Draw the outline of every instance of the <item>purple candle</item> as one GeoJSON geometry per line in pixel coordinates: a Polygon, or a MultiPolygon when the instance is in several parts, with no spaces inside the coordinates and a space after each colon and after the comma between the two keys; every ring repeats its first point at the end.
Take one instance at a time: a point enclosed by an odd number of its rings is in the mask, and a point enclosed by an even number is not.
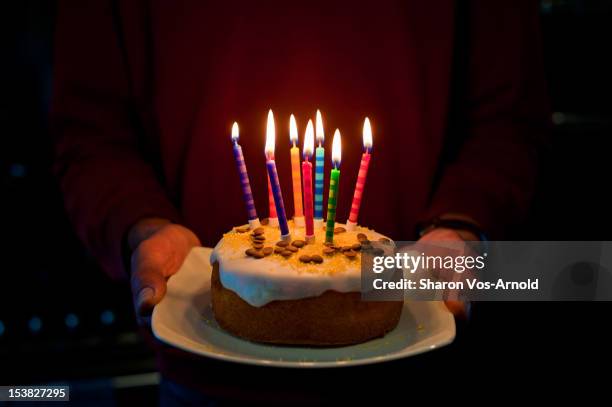
{"type": "Polygon", "coordinates": [[[232,129],[233,150],[237,168],[239,173],[243,196],[247,211],[249,224],[252,229],[261,226],[257,215],[255,205],[250,185],[247,169],[241,147],[238,143],[239,133],[238,124],[234,122],[232,129]]]}
{"type": "Polygon", "coordinates": [[[285,240],[290,240],[291,237],[289,231],[286,214],[282,197],[282,193],[274,159],[275,139],[275,127],[273,114],[271,109],[268,114],[265,149],[266,159],[266,165],[273,195],[282,239],[285,240]]]}

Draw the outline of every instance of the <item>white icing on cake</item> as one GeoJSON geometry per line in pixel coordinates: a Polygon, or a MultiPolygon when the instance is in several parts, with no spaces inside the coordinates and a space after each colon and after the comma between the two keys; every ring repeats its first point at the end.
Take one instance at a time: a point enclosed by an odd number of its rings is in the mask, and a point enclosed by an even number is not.
{"type": "MultiPolygon", "coordinates": [[[[361,275],[360,271],[361,253],[353,260],[338,252],[331,256],[324,255],[325,230],[319,227],[315,232],[315,242],[304,247],[287,259],[278,254],[273,254],[261,259],[256,259],[246,255],[245,251],[252,247],[251,238],[251,231],[240,233],[236,230],[226,233],[213,250],[210,263],[218,262],[221,283],[224,287],[233,291],[252,306],[260,307],[274,300],[282,300],[299,299],[318,296],[328,290],[334,290],[340,292],[359,292],[361,288],[361,275]],[[303,255],[316,255],[323,257],[323,264],[301,263],[299,257],[303,255]]],[[[334,244],[338,246],[348,246],[358,243],[357,234],[364,233],[371,241],[385,237],[369,229],[358,226],[353,230],[334,235],[334,244]]],[[[281,239],[278,227],[263,226],[266,239],[264,245],[272,247],[281,239]]],[[[304,228],[297,228],[290,222],[292,240],[304,240],[304,228]]],[[[336,227],[345,225],[336,223],[336,227]]]]}

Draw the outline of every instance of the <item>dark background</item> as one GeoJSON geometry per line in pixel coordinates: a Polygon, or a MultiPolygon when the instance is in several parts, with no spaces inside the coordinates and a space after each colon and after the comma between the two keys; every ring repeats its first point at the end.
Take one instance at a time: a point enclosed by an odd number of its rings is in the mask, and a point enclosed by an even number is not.
{"type": "MultiPolygon", "coordinates": [[[[0,16],[0,215],[2,240],[0,286],[0,384],[68,382],[73,386],[73,397],[101,401],[154,400],[157,378],[153,356],[135,331],[128,285],[110,282],[78,243],[63,212],[61,195],[50,172],[50,147],[46,127],[52,69],[53,1],[38,0],[2,2],[0,16]]],[[[547,78],[553,107],[554,134],[550,148],[545,157],[539,191],[523,238],[534,240],[610,240],[611,215],[609,194],[612,117],[612,63],[609,57],[612,34],[612,1],[542,1],[541,13],[547,78]]],[[[607,304],[574,303],[514,304],[476,304],[471,322],[461,327],[457,341],[449,347],[411,363],[422,369],[442,358],[454,358],[474,367],[491,367],[489,351],[498,353],[497,368],[528,367],[526,374],[537,374],[537,368],[553,367],[557,375],[565,371],[580,375],[594,364],[610,360],[610,335],[606,325],[611,307],[607,304]]]]}

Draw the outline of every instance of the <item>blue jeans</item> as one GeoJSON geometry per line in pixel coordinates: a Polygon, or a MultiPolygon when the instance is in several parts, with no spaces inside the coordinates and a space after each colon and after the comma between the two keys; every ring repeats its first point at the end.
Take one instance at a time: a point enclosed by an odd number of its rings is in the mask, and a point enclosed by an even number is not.
{"type": "Polygon", "coordinates": [[[159,387],[159,403],[161,407],[188,406],[220,406],[222,403],[218,400],[210,397],[200,392],[165,378],[162,376],[159,387]]]}

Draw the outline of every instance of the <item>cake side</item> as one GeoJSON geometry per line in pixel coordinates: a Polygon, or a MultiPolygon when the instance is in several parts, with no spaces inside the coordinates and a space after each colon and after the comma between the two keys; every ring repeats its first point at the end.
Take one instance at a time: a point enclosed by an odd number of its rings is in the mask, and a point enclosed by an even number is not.
{"type": "Polygon", "coordinates": [[[211,280],[212,306],[215,318],[221,327],[234,335],[252,341],[288,345],[327,346],[341,346],[359,343],[381,337],[396,327],[402,311],[403,301],[370,302],[362,301],[360,292],[340,292],[328,290],[317,296],[290,300],[274,300],[262,306],[253,306],[245,301],[233,291],[224,287],[220,278],[219,264],[215,261],[211,280]]]}

